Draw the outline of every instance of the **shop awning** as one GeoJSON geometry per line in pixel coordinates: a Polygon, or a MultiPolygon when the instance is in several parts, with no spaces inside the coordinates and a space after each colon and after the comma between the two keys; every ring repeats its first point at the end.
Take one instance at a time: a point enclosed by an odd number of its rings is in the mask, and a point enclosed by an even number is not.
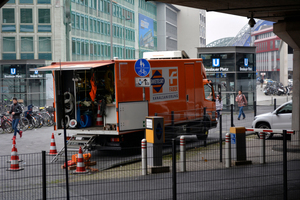
{"type": "Polygon", "coordinates": [[[91,62],[64,62],[60,63],[56,62],[53,63],[49,66],[42,67],[38,68],[33,68],[29,70],[32,71],[37,71],[35,70],[42,71],[49,71],[68,70],[91,70],[89,69],[100,67],[109,65],[115,63],[112,61],[100,61],[96,62],[95,61],[91,62]]]}

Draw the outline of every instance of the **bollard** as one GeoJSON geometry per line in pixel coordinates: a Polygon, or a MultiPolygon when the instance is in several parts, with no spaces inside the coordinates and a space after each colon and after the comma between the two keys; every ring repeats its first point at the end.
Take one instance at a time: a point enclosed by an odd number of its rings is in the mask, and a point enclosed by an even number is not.
{"type": "Polygon", "coordinates": [[[231,127],[234,127],[233,118],[233,104],[231,104],[231,127]]]}
{"type": "Polygon", "coordinates": [[[173,198],[171,199],[176,200],[177,200],[177,186],[176,169],[176,139],[172,139],[172,193],[173,198]]]}
{"type": "Polygon", "coordinates": [[[231,167],[231,138],[230,133],[227,133],[225,137],[225,167],[227,168],[231,167]]]}
{"type": "Polygon", "coordinates": [[[260,164],[265,164],[265,134],[266,133],[262,132],[260,134],[260,164]]]}
{"type": "Polygon", "coordinates": [[[274,110],[276,110],[276,98],[274,98],[274,110]]]}
{"type": "Polygon", "coordinates": [[[181,172],[185,172],[186,170],[186,147],[185,138],[186,137],[182,136],[180,138],[180,168],[181,172]]]}
{"type": "Polygon", "coordinates": [[[144,139],[141,141],[142,155],[142,175],[147,175],[147,143],[146,139],[144,139]]]}
{"type": "Polygon", "coordinates": [[[256,116],[257,112],[257,105],[255,100],[253,105],[254,107],[254,118],[256,116]]]}
{"type": "Polygon", "coordinates": [[[273,96],[271,96],[271,105],[273,105],[274,101],[273,100],[273,96]]]}
{"type": "Polygon", "coordinates": [[[223,143],[222,136],[222,113],[219,118],[219,139],[220,153],[220,162],[222,162],[222,141],[223,143]]]}

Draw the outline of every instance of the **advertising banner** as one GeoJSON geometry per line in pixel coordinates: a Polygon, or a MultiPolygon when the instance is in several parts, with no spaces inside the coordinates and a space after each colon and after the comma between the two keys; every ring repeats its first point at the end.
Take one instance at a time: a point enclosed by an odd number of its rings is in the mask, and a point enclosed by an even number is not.
{"type": "Polygon", "coordinates": [[[153,49],[154,49],[154,32],[153,19],[150,18],[141,14],[139,14],[139,43],[140,47],[144,48],[153,49]]]}

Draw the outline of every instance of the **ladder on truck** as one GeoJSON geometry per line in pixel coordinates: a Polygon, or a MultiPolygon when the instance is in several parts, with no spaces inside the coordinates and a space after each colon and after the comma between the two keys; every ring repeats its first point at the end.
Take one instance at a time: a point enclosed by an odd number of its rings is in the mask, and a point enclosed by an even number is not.
{"type": "MultiPolygon", "coordinates": [[[[82,151],[83,153],[90,148],[92,144],[97,136],[98,135],[88,134],[74,134],[67,142],[67,151],[70,152],[76,152],[78,153],[80,146],[82,149],[82,151]]],[[[65,152],[65,147],[62,147],[62,148],[52,160],[51,163],[54,162],[55,162],[59,159],[58,158],[63,156],[65,152]]]]}

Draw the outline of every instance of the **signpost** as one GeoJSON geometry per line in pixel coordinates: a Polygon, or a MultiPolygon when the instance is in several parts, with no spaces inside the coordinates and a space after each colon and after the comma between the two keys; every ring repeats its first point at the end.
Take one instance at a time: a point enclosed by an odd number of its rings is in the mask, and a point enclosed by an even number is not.
{"type": "Polygon", "coordinates": [[[149,75],[151,67],[149,62],[145,59],[140,59],[135,62],[134,69],[136,73],[139,77],[136,77],[135,80],[135,86],[138,87],[142,87],[143,89],[143,102],[145,99],[145,87],[150,87],[151,85],[151,79],[148,77],[144,77],[149,75]]]}

